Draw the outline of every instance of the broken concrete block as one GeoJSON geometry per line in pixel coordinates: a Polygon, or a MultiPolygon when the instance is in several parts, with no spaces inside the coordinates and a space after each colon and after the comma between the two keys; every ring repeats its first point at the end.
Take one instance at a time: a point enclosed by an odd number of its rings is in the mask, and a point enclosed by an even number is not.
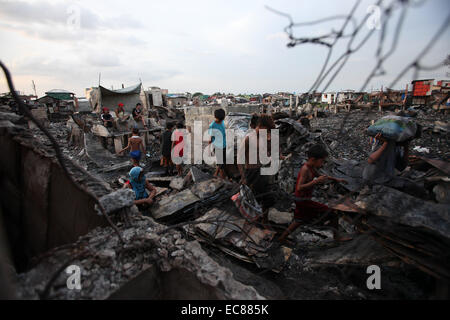
{"type": "Polygon", "coordinates": [[[100,204],[102,205],[105,210],[107,214],[114,212],[123,208],[133,206],[135,198],[135,194],[133,190],[127,188],[125,189],[120,189],[104,196],[99,199],[100,204]]]}
{"type": "Polygon", "coordinates": [[[169,186],[171,186],[169,187],[176,190],[180,190],[183,189],[184,185],[184,181],[183,177],[176,177],[172,179],[169,186]]]}
{"type": "Polygon", "coordinates": [[[271,208],[268,213],[268,220],[278,224],[288,224],[292,221],[293,217],[293,213],[291,212],[285,212],[279,211],[275,208],[271,208]]]}
{"type": "Polygon", "coordinates": [[[216,193],[224,184],[223,180],[218,178],[213,178],[211,179],[195,183],[191,188],[191,190],[195,195],[201,199],[204,199],[210,197],[216,193]]]}

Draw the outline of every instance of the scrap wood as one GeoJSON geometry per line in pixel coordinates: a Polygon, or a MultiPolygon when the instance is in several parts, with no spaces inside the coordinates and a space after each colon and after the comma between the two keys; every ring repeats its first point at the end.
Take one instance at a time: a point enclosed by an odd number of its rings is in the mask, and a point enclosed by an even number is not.
{"type": "Polygon", "coordinates": [[[398,226],[389,226],[387,223],[383,224],[380,222],[374,222],[372,218],[363,223],[380,235],[385,237],[390,240],[399,242],[408,247],[419,250],[425,254],[432,255],[432,253],[439,255],[445,254],[448,251],[449,247],[444,244],[445,240],[441,238],[435,240],[432,235],[429,234],[425,235],[420,233],[409,227],[398,226]]]}
{"type": "Polygon", "coordinates": [[[424,257],[417,253],[405,247],[394,242],[390,241],[386,239],[375,237],[375,240],[381,244],[387,249],[404,261],[406,263],[415,266],[434,277],[445,280],[450,283],[450,267],[448,264],[448,259],[446,265],[436,259],[428,257],[424,257]]]}
{"type": "Polygon", "coordinates": [[[374,228],[371,229],[374,230],[375,236],[389,240],[389,241],[397,243],[405,247],[409,248],[413,250],[416,250],[426,255],[432,256],[432,255],[428,250],[424,250],[423,248],[418,247],[413,244],[402,239],[388,232],[384,232],[381,230],[374,228]]]}
{"type": "Polygon", "coordinates": [[[448,176],[450,176],[450,162],[438,159],[433,159],[425,157],[410,155],[409,157],[409,161],[410,165],[415,166],[419,166],[424,163],[426,163],[430,165],[434,168],[447,175],[448,176]]]}
{"type": "Polygon", "coordinates": [[[437,159],[431,159],[424,157],[419,157],[419,158],[436,168],[448,175],[450,176],[450,164],[449,162],[437,159]]]}

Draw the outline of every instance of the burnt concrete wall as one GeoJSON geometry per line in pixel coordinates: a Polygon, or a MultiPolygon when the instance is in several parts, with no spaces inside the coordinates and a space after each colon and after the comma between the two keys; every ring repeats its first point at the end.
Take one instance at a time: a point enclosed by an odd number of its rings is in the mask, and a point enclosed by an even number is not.
{"type": "Polygon", "coordinates": [[[5,227],[9,244],[15,265],[19,272],[25,270],[31,258],[44,252],[54,247],[73,242],[92,229],[105,224],[104,219],[96,214],[94,207],[94,200],[84,192],[77,188],[64,174],[62,170],[53,157],[49,156],[33,147],[33,141],[28,145],[8,134],[3,129],[0,135],[0,146],[2,153],[0,160],[0,183],[1,203],[5,227]]]}

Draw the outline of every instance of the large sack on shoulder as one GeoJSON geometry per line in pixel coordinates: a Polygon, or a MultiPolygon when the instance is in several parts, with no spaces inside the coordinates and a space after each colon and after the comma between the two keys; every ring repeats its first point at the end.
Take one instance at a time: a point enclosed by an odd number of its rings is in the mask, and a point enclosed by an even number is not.
{"type": "Polygon", "coordinates": [[[411,118],[392,115],[390,115],[381,118],[368,128],[368,134],[371,136],[375,136],[380,132],[385,139],[392,140],[398,142],[402,142],[415,137],[418,129],[415,121],[411,118]]]}

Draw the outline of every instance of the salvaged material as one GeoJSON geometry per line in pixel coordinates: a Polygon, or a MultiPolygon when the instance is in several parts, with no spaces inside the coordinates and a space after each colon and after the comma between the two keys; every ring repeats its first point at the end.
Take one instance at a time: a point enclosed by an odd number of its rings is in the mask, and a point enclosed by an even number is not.
{"type": "Polygon", "coordinates": [[[195,196],[188,188],[172,196],[165,198],[158,202],[152,210],[152,215],[155,219],[159,219],[167,217],[172,215],[178,212],[200,200],[197,196],[195,196]]]}
{"type": "Polygon", "coordinates": [[[373,215],[389,219],[390,223],[397,223],[428,230],[446,238],[450,238],[450,213],[448,205],[440,204],[424,201],[394,189],[376,184],[372,189],[367,189],[361,193],[357,200],[356,205],[373,215]]]}
{"type": "MultiPolygon", "coordinates": [[[[149,109],[149,129],[140,132],[146,143],[140,163],[150,183],[156,187],[157,193],[152,205],[133,206],[135,195],[133,189],[122,189],[132,165],[127,153],[119,157],[114,153],[128,144],[129,132],[103,128],[97,113],[75,114],[67,123],[51,121],[49,129],[60,145],[70,168],[80,187],[93,191],[125,242],[120,242],[95,209],[93,199],[84,198],[70,186],[58,170],[48,139],[37,129],[29,129],[23,116],[0,115],[0,130],[8,136],[15,131],[14,146],[2,136],[8,156],[18,157],[4,163],[2,191],[8,201],[5,215],[14,232],[22,222],[25,238],[11,236],[16,263],[22,255],[33,264],[16,266],[20,297],[59,299],[121,299],[125,298],[166,299],[249,299],[275,296],[292,299],[329,298],[378,299],[377,293],[368,291],[365,284],[367,266],[373,264],[383,266],[383,293],[388,298],[428,298],[430,275],[442,283],[448,281],[449,260],[448,217],[442,208],[448,208],[448,144],[445,118],[417,107],[411,112],[425,129],[422,137],[411,142],[409,166],[399,175],[424,185],[423,199],[414,198],[400,191],[376,186],[364,192],[361,175],[371,149],[365,129],[383,114],[357,110],[353,103],[346,114],[333,114],[332,106],[311,105],[310,115],[301,113],[303,109],[270,108],[280,133],[280,153],[291,156],[280,162],[280,169],[271,179],[278,187],[275,204],[263,215],[260,209],[254,220],[238,211],[231,198],[240,191],[239,175],[230,174],[231,181],[213,177],[214,167],[206,164],[183,164],[184,178],[169,176],[160,164],[160,131],[168,121],[183,122],[184,111],[193,121],[197,116],[207,123],[218,106],[208,107],[205,119],[197,107],[180,110],[161,106],[149,109]],[[339,232],[354,239],[347,242],[335,241],[331,224],[317,225],[303,224],[287,237],[287,245],[280,244],[277,239],[292,221],[295,199],[292,195],[298,171],[307,159],[308,148],[317,143],[324,145],[330,156],[318,173],[345,179],[349,183],[333,182],[315,186],[312,200],[323,203],[338,212],[339,232]],[[67,261],[82,267],[82,292],[63,290],[68,275],[58,275],[53,283],[49,278],[67,261]],[[414,156],[422,148],[427,148],[429,159],[414,156]],[[10,220],[10,212],[22,212],[10,220]],[[32,136],[38,140],[23,144],[32,136]],[[149,215],[166,225],[156,224],[149,215]],[[19,194],[26,200],[21,207],[19,194]],[[73,163],[80,163],[78,170],[73,163]]],[[[244,129],[251,116],[251,111],[236,121],[232,126],[244,129]]],[[[241,111],[254,110],[243,106],[241,111]]]]}
{"type": "Polygon", "coordinates": [[[380,243],[405,262],[413,265],[435,277],[450,282],[450,213],[448,205],[432,203],[415,198],[396,190],[376,185],[372,190],[360,194],[356,204],[370,214],[363,222],[372,232],[380,243]]]}
{"type": "Polygon", "coordinates": [[[352,265],[367,266],[375,264],[380,266],[397,260],[397,258],[371,237],[363,233],[352,240],[336,247],[314,251],[313,253],[309,254],[307,258],[310,265],[318,265],[322,264],[335,265],[352,265]]]}
{"type": "Polygon", "coordinates": [[[186,228],[192,235],[200,240],[205,239],[220,249],[227,254],[244,261],[256,263],[261,268],[271,269],[277,272],[281,271],[284,265],[289,258],[291,251],[289,248],[277,246],[272,243],[275,232],[267,229],[263,229],[251,224],[241,217],[214,208],[201,217],[197,219],[195,224],[190,227],[186,228]]]}

